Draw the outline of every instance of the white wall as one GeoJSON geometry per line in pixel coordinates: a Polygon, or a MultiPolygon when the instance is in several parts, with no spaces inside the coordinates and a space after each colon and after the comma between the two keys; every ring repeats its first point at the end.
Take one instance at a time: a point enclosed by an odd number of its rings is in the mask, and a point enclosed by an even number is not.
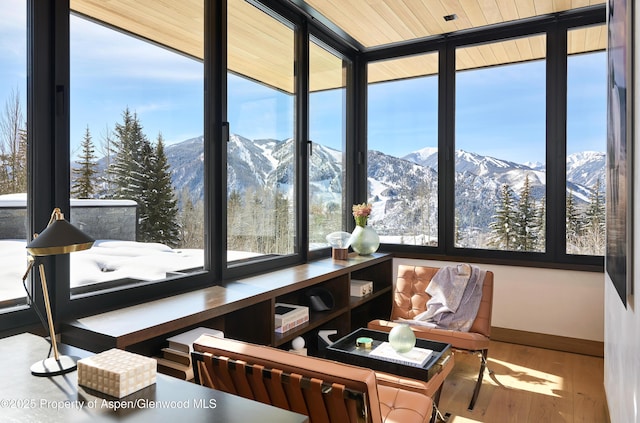
{"type": "MultiPolygon", "coordinates": [[[[604,381],[611,423],[636,423],[640,421],[640,314],[637,309],[638,305],[636,299],[638,295],[629,297],[626,310],[615,289],[607,276],[607,282],[605,286],[605,352],[604,381]]],[[[639,271],[634,271],[635,292],[639,293],[640,285],[637,281],[640,276],[639,271]]],[[[635,239],[639,239],[640,231],[635,230],[635,239]]],[[[634,218],[640,218],[636,211],[634,218]]],[[[633,256],[638,257],[637,253],[633,256]]]]}
{"type": "MultiPolygon", "coordinates": [[[[612,423],[635,423],[640,421],[640,313],[638,299],[640,295],[640,270],[638,265],[634,265],[633,276],[633,290],[636,295],[629,295],[627,299],[628,304],[625,308],[609,278],[605,276],[605,382],[605,387],[610,415],[612,423]]],[[[634,172],[633,179],[636,202],[639,201],[640,185],[640,152],[639,143],[634,142],[634,172]]],[[[633,237],[636,241],[634,248],[634,263],[636,258],[640,258],[640,203],[635,203],[633,217],[635,224],[633,237]]],[[[636,64],[634,74],[635,85],[634,94],[634,123],[639,122],[640,112],[640,67],[636,64]]],[[[638,45],[640,38],[640,28],[636,25],[636,30],[634,40],[634,54],[636,63],[640,60],[640,49],[638,45]]],[[[635,4],[634,22],[640,22],[640,4],[635,4]]],[[[640,136],[640,126],[635,125],[635,140],[640,136]]]]}
{"type": "MultiPolygon", "coordinates": [[[[494,290],[492,326],[539,333],[604,342],[604,280],[603,273],[496,265],[477,264],[480,267],[494,272],[494,290]]],[[[394,259],[394,270],[400,264],[420,264],[440,267],[452,263],[439,261],[404,259],[394,259]]]]}

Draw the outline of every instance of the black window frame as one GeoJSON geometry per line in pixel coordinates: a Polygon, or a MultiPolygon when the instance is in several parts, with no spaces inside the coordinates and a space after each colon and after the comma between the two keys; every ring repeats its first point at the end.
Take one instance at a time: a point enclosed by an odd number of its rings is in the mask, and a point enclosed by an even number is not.
{"type": "MultiPolygon", "coordinates": [[[[346,165],[352,162],[352,147],[356,138],[355,133],[355,119],[354,70],[353,55],[350,56],[345,46],[338,43],[332,38],[310,26],[310,30],[308,34],[307,43],[313,42],[335,55],[342,60],[346,86],[345,91],[345,145],[343,146],[344,182],[342,196],[344,202],[343,207],[349,207],[348,205],[353,203],[353,183],[348,183],[354,181],[353,174],[353,167],[346,165]]],[[[312,260],[327,257],[331,254],[330,246],[309,250],[308,238],[306,244],[307,260],[312,260]]],[[[307,190],[304,198],[306,210],[305,216],[306,224],[305,229],[307,238],[309,231],[309,195],[308,191],[309,185],[309,178],[305,176],[304,183],[307,190]]],[[[345,231],[354,228],[349,226],[352,220],[350,210],[343,211],[342,219],[342,227],[335,229],[345,231]]],[[[307,165],[313,147],[307,132],[307,152],[305,156],[307,165]]],[[[310,91],[306,97],[307,106],[304,112],[308,123],[310,117],[308,103],[310,91]]],[[[309,174],[307,169],[305,175],[309,174]]]]}
{"type": "MultiPolygon", "coordinates": [[[[569,269],[602,272],[604,268],[604,258],[600,256],[579,256],[566,254],[565,202],[566,196],[566,102],[567,30],[606,23],[606,8],[602,5],[539,17],[429,38],[415,42],[369,49],[363,55],[366,63],[438,51],[440,59],[439,70],[439,159],[438,178],[439,230],[438,247],[391,244],[382,244],[379,250],[394,253],[396,257],[453,261],[463,261],[522,266],[569,269]],[[546,162],[547,210],[546,221],[547,231],[545,252],[521,252],[463,248],[455,247],[454,238],[454,191],[455,171],[453,161],[455,142],[455,50],[458,48],[541,34],[546,35],[546,162]]],[[[366,107],[366,93],[359,98],[362,107],[366,107]]],[[[360,182],[366,183],[366,176],[360,182]]]]}

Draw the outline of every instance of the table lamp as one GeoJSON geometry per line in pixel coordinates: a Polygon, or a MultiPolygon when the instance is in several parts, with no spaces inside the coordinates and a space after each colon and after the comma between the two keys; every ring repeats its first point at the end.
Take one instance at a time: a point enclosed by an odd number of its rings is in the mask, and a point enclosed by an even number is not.
{"type": "Polygon", "coordinates": [[[332,258],[336,260],[348,260],[348,250],[351,240],[351,233],[342,231],[341,231],[331,233],[326,236],[327,243],[332,247],[332,258]]]}
{"type": "MultiPolygon", "coordinates": [[[[33,240],[25,246],[29,254],[29,264],[23,279],[23,284],[35,263],[37,257],[63,254],[90,249],[94,242],[93,239],[66,221],[60,209],[54,208],[48,225],[39,235],[35,234],[33,240]]],[[[60,355],[58,351],[56,337],[51,310],[45,273],[44,264],[40,263],[39,268],[43,296],[47,317],[48,329],[54,356],[35,363],[31,367],[32,374],[38,376],[52,376],[66,373],[76,369],[77,357],[60,355]]],[[[33,301],[34,310],[40,315],[33,301]]]]}

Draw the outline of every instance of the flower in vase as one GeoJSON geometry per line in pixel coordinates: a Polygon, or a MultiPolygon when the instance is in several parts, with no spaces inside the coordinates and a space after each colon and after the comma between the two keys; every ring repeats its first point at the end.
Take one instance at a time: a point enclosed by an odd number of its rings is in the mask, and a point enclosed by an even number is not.
{"type": "Polygon", "coordinates": [[[372,208],[371,204],[365,203],[357,204],[352,206],[353,215],[357,226],[365,227],[367,225],[368,217],[370,216],[372,208]]]}

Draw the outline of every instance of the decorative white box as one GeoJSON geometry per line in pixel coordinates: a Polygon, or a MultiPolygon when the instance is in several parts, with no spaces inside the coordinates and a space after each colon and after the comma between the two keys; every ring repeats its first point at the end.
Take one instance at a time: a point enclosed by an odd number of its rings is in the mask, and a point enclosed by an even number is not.
{"type": "Polygon", "coordinates": [[[309,321],[309,308],[306,306],[282,303],[275,303],[275,331],[279,333],[283,333],[308,321],[309,321]]]}
{"type": "Polygon", "coordinates": [[[362,297],[369,294],[373,293],[373,282],[368,280],[351,279],[350,294],[351,296],[362,297]]]}
{"type": "Polygon", "coordinates": [[[156,379],[157,363],[155,359],[114,348],[90,357],[84,358],[77,362],[78,376],[78,384],[114,397],[121,398],[155,383],[156,379]]]}

